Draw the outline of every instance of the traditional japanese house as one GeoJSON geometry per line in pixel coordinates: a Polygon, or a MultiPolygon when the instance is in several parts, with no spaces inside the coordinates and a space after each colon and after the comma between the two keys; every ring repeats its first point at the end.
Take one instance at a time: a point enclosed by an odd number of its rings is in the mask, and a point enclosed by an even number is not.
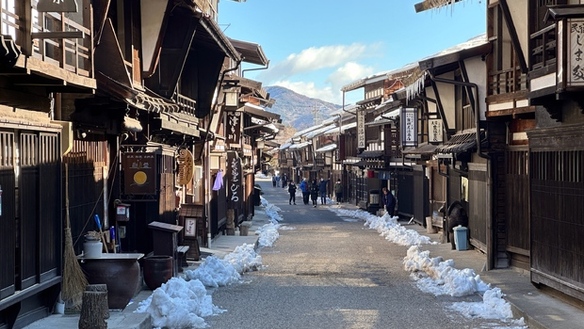
{"type": "Polygon", "coordinates": [[[422,180],[414,184],[414,189],[425,192],[415,199],[415,219],[423,223],[427,216],[443,207],[446,211],[453,202],[458,201],[465,207],[469,217],[469,233],[471,245],[485,252],[492,249],[492,241],[487,230],[487,224],[492,214],[484,209],[491,209],[489,157],[485,148],[486,128],[484,121],[485,105],[486,85],[486,65],[483,59],[492,49],[484,34],[466,42],[440,52],[418,62],[419,66],[415,81],[408,87],[408,104],[418,105],[413,107],[415,122],[411,129],[415,137],[411,144],[412,148],[403,150],[406,157],[416,155],[419,159],[413,169],[422,180]],[[426,151],[435,149],[436,156],[422,158],[426,151]]]}
{"type": "Polygon", "coordinates": [[[1,2],[0,49],[0,144],[2,151],[0,155],[0,262],[0,328],[21,328],[36,320],[49,315],[61,289],[63,261],[64,230],[67,224],[63,208],[68,197],[72,206],[81,207],[81,203],[91,204],[101,198],[95,188],[95,180],[100,180],[108,164],[107,153],[102,142],[74,141],[74,130],[63,114],[70,100],[86,97],[96,91],[94,71],[94,32],[91,1],[63,2],[22,0],[1,2]],[[73,193],[62,184],[67,174],[71,174],[71,185],[76,185],[77,193],[73,193]],[[62,162],[71,163],[74,171],[63,172],[62,162]],[[90,171],[92,177],[86,180],[81,176],[90,171]]]}

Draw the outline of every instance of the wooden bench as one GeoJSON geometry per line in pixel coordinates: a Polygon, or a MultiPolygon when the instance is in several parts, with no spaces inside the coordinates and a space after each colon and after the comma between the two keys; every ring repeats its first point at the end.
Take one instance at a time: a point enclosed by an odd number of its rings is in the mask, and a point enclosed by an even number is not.
{"type": "Polygon", "coordinates": [[[188,267],[187,257],[187,253],[190,248],[190,246],[186,246],[182,245],[184,246],[177,246],[177,258],[179,270],[179,272],[182,272],[182,268],[184,267],[188,267]]]}

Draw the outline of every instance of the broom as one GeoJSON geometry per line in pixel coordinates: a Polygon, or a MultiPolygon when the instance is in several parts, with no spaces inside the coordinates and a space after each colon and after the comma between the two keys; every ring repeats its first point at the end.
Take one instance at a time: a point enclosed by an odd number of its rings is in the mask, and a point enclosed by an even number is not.
{"type": "Polygon", "coordinates": [[[64,258],[64,263],[62,289],[62,300],[73,309],[80,310],[83,292],[88,284],[88,282],[78,261],[74,249],[72,237],[69,210],[69,180],[68,165],[65,163],[65,189],[66,214],[65,235],[64,258]]]}

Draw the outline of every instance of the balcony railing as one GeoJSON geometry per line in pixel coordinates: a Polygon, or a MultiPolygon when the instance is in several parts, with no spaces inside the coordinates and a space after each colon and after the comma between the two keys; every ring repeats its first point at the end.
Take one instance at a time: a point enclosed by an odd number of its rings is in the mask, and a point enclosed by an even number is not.
{"type": "Polygon", "coordinates": [[[63,69],[81,76],[88,77],[93,77],[91,46],[92,39],[91,28],[76,22],[66,16],[66,14],[50,13],[39,13],[39,20],[33,23],[33,42],[33,56],[40,58],[45,62],[51,63],[63,69]],[[82,38],[51,37],[51,31],[54,36],[58,36],[60,32],[77,32],[82,38]],[[50,33],[40,34],[43,32],[48,32],[50,33]]]}
{"type": "Polygon", "coordinates": [[[553,24],[535,33],[530,36],[531,42],[531,57],[530,61],[531,65],[531,70],[533,71],[556,65],[557,51],[557,40],[556,25],[553,24]]]}
{"type": "Polygon", "coordinates": [[[521,72],[520,67],[510,68],[510,69],[492,72],[489,73],[489,90],[488,95],[499,95],[513,93],[527,90],[527,75],[521,72]]]}
{"type": "MultiPolygon", "coordinates": [[[[33,57],[54,65],[69,72],[85,77],[93,78],[92,49],[92,32],[90,11],[83,8],[89,8],[89,0],[83,0],[79,7],[79,13],[42,13],[36,11],[36,4],[32,11],[32,22],[25,17],[31,17],[24,12],[26,6],[18,6],[10,5],[11,1],[1,1],[1,33],[12,37],[25,55],[33,57]]],[[[45,73],[50,75],[50,71],[45,73]]]]}

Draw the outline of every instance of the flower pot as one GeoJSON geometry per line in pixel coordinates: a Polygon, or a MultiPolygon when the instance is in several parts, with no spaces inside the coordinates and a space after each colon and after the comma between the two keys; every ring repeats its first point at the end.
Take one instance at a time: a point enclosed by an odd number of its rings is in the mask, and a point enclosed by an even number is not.
{"type": "Polygon", "coordinates": [[[144,281],[147,286],[150,290],[154,290],[161,286],[162,284],[167,282],[173,275],[173,260],[172,256],[157,255],[155,256],[149,256],[144,258],[143,271],[144,281]]]}

